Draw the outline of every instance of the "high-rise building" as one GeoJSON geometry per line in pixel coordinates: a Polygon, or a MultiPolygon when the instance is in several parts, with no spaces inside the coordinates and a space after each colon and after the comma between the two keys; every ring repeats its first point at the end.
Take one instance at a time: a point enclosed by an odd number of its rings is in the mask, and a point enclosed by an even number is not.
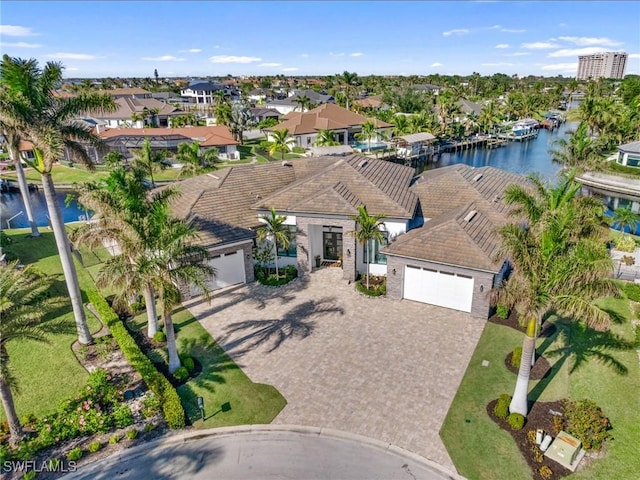
{"type": "Polygon", "coordinates": [[[607,78],[623,79],[628,55],[624,52],[603,52],[589,55],[583,55],[579,56],[578,70],[576,80],[596,80],[602,77],[607,78]]]}

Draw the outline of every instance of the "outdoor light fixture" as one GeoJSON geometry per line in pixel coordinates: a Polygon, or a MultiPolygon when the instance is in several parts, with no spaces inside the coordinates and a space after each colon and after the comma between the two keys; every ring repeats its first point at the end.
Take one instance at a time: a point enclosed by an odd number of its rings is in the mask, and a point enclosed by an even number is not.
{"type": "Polygon", "coordinates": [[[205,419],[204,405],[204,401],[203,397],[199,397],[201,396],[197,397],[197,403],[201,413],[202,420],[204,423],[205,419]]]}
{"type": "Polygon", "coordinates": [[[347,255],[350,256],[351,256],[351,253],[350,249],[347,249],[347,255]]]}
{"type": "Polygon", "coordinates": [[[395,275],[396,275],[396,269],[394,269],[396,268],[392,269],[392,274],[395,275]]]}
{"type": "Polygon", "coordinates": [[[480,285],[479,291],[482,293],[484,290],[484,286],[482,285],[480,285]]]}

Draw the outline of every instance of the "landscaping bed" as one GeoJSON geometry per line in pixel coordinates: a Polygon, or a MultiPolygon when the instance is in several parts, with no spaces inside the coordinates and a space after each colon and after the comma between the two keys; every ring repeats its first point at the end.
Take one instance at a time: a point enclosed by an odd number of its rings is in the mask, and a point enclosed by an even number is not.
{"type": "MultiPolygon", "coordinates": [[[[531,370],[530,375],[530,380],[539,380],[545,378],[549,374],[551,370],[551,366],[548,360],[542,356],[537,356],[536,361],[531,370]]],[[[505,358],[504,364],[507,369],[514,374],[518,374],[519,367],[514,366],[511,360],[512,355],[511,351],[505,358]]]]}
{"type": "Polygon", "coordinates": [[[357,291],[366,296],[371,297],[378,297],[386,295],[386,276],[381,276],[369,275],[369,286],[367,289],[367,281],[366,276],[361,276],[356,282],[356,287],[357,291]]]}

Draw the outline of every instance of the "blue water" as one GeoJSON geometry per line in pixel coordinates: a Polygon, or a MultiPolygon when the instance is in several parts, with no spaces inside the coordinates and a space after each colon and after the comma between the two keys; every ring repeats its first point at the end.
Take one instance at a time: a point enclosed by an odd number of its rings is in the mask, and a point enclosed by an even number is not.
{"type": "MultiPolygon", "coordinates": [[[[0,228],[7,228],[7,221],[16,214],[20,214],[10,222],[10,228],[24,228],[29,226],[20,192],[0,193],[0,219],[1,223],[0,228]]],[[[30,192],[31,203],[36,223],[40,227],[48,226],[48,212],[43,190],[30,192]]],[[[64,191],[57,191],[56,194],[57,201],[61,208],[64,222],[78,221],[81,215],[86,215],[86,212],[80,208],[74,199],[67,208],[65,204],[65,197],[72,192],[64,191]]]]}
{"type": "Polygon", "coordinates": [[[371,151],[379,150],[383,150],[389,147],[384,143],[373,143],[373,142],[369,145],[365,142],[355,142],[357,143],[353,144],[353,148],[359,151],[364,152],[366,152],[369,147],[371,151]]]}

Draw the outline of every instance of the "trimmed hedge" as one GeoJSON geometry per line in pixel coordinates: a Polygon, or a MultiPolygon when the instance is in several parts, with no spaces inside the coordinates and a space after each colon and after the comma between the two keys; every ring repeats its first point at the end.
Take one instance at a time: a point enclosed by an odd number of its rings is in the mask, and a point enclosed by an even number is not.
{"type": "Polygon", "coordinates": [[[170,429],[183,429],[185,425],[185,413],[176,390],[163,374],[159,372],[151,361],[141,350],[122,322],[100,293],[95,290],[91,289],[86,291],[87,297],[111,332],[126,358],[139,373],[149,388],[161,401],[163,415],[170,429]]]}

